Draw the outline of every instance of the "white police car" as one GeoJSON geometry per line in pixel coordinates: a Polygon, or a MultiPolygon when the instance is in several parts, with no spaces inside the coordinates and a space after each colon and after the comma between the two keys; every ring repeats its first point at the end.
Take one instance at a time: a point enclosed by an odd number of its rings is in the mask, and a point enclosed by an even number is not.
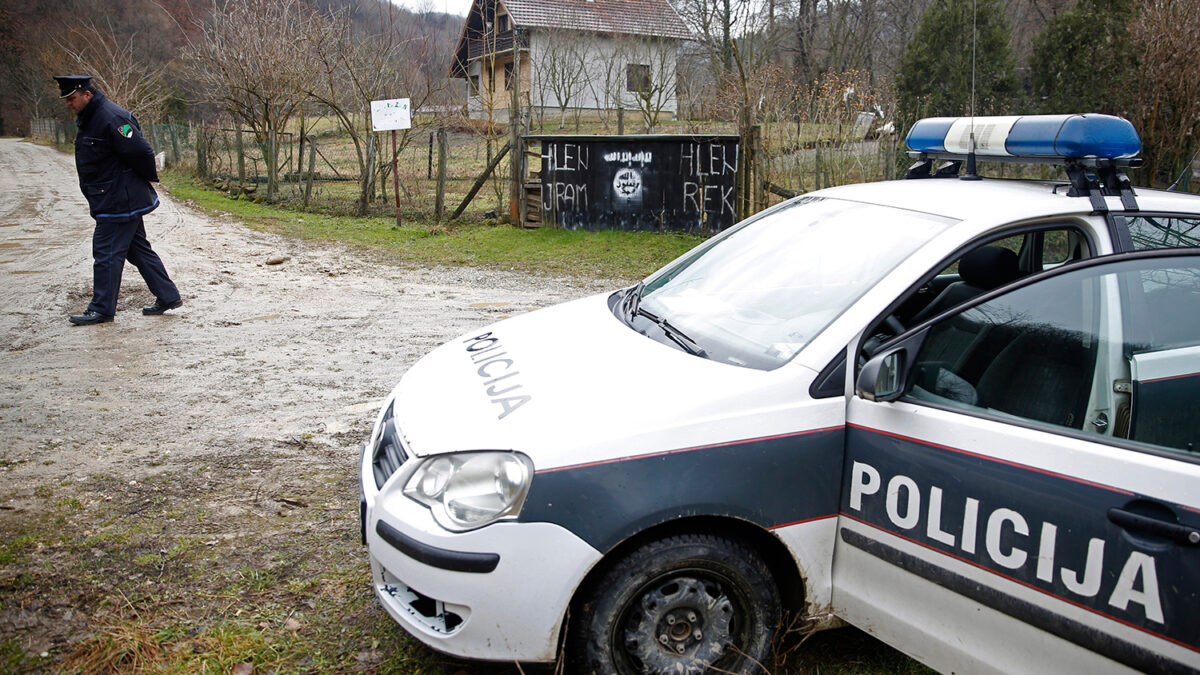
{"type": "Polygon", "coordinates": [[[1130,188],[1123,172],[1141,145],[1128,121],[1096,115],[923,120],[907,139],[919,160],[907,180],[830,188],[785,202],[711,239],[632,288],[533,312],[463,335],[419,360],[388,398],[362,458],[363,524],[376,594],[389,614],[423,642],[449,654],[489,660],[553,661],[564,651],[569,672],[643,673],[762,672],[786,610],[826,627],[846,620],[939,670],[959,672],[1199,672],[1200,658],[1200,248],[1200,197],[1130,188]],[[1054,162],[1067,166],[1068,182],[956,178],[972,133],[980,156],[1054,162]]]}

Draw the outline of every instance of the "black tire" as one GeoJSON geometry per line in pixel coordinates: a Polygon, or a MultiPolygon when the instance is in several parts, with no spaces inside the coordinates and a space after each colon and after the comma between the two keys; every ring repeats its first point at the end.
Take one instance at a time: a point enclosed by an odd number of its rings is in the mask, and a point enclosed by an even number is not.
{"type": "Polygon", "coordinates": [[[742,543],[719,536],[691,534],[674,536],[644,544],[626,555],[599,577],[575,612],[569,629],[567,651],[571,672],[604,675],[660,674],[691,675],[714,672],[750,675],[769,672],[769,659],[780,618],[780,595],[772,574],[760,557],[742,543]]]}

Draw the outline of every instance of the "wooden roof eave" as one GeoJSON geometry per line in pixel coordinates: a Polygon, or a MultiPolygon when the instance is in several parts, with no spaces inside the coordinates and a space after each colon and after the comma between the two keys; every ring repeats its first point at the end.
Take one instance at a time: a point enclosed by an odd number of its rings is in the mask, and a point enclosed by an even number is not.
{"type": "Polygon", "coordinates": [[[453,59],[448,74],[451,78],[463,79],[467,78],[467,64],[469,63],[468,35],[472,18],[478,14],[475,10],[479,10],[478,15],[482,15],[481,3],[487,0],[473,0],[471,7],[464,21],[460,35],[455,47],[453,59]]]}

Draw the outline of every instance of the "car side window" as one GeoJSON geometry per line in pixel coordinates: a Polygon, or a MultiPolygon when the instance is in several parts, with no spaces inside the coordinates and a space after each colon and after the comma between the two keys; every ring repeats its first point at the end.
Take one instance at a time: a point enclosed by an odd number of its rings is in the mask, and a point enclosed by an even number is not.
{"type": "Polygon", "coordinates": [[[1124,356],[1130,364],[1130,395],[1127,436],[1131,440],[1191,453],[1200,453],[1200,266],[1179,266],[1142,270],[1127,277],[1128,291],[1126,300],[1132,311],[1126,312],[1124,323],[1124,356]]]}
{"type": "Polygon", "coordinates": [[[1117,438],[1200,457],[1200,256],[1156,256],[1137,257],[1064,271],[949,316],[931,325],[914,360],[904,398],[916,402],[930,402],[1017,420],[1117,438]]]}
{"type": "Polygon", "coordinates": [[[1093,275],[1066,274],[1024,287],[951,316],[932,325],[915,362],[913,378],[908,394],[912,398],[1079,430],[1083,430],[1097,362],[1100,287],[1093,275]]]}
{"type": "Polygon", "coordinates": [[[1076,225],[1063,223],[1040,227],[997,239],[988,240],[978,243],[947,264],[918,288],[908,294],[890,314],[880,318],[866,334],[870,337],[863,346],[863,356],[868,357],[886,341],[902,332],[991,290],[1025,276],[1091,257],[1092,247],[1086,234],[1076,225]]]}
{"type": "Polygon", "coordinates": [[[1140,214],[1135,216],[1124,216],[1123,220],[1127,227],[1134,250],[1141,250],[1200,246],[1200,216],[1158,215],[1140,214]]]}

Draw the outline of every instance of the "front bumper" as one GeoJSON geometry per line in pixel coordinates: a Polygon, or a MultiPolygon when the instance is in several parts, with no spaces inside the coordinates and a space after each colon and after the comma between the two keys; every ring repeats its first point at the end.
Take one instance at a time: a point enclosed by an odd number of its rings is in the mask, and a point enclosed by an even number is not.
{"type": "Polygon", "coordinates": [[[550,662],[556,658],[562,624],[573,593],[588,570],[601,558],[600,553],[563,527],[547,523],[499,522],[471,532],[449,532],[436,523],[429,509],[404,496],[394,476],[377,491],[369,457],[365,457],[360,472],[365,535],[376,596],[391,616],[413,635],[434,649],[463,658],[550,662]]]}

